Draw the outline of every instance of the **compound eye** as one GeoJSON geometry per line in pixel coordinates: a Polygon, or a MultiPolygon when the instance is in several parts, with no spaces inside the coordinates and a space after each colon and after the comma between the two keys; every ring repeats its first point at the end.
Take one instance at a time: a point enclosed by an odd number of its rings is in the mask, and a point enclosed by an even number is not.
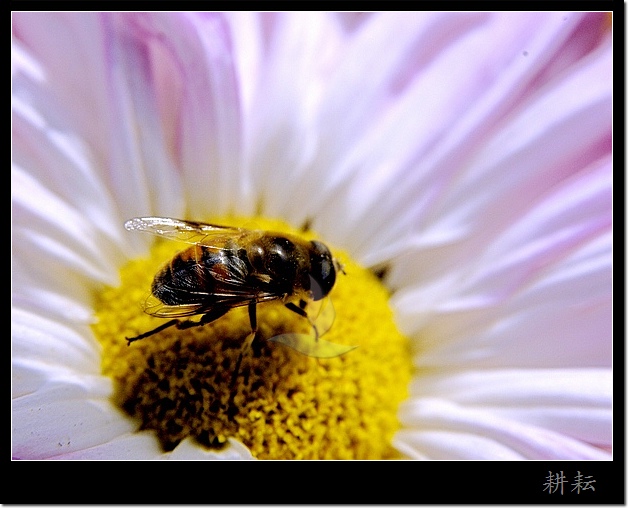
{"type": "Polygon", "coordinates": [[[311,282],[311,289],[314,300],[319,300],[327,296],[335,284],[336,274],[332,256],[330,251],[323,243],[316,241],[312,241],[311,244],[312,247],[310,256],[311,272],[312,281],[311,282]]]}

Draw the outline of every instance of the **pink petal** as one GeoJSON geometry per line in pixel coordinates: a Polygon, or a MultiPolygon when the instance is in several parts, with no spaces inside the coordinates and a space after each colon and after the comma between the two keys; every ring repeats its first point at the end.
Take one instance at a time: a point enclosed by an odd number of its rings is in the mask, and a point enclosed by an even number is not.
{"type": "Polygon", "coordinates": [[[439,284],[411,289],[395,294],[394,303],[399,311],[400,324],[410,333],[421,333],[422,353],[416,360],[423,365],[468,365],[557,366],[607,366],[611,344],[611,305],[610,166],[606,164],[594,165],[557,188],[495,241],[464,275],[454,272],[439,284]],[[450,293],[455,284],[455,294],[450,293]]]}
{"type": "Polygon", "coordinates": [[[159,100],[162,60],[170,61],[164,56],[158,34],[146,32],[133,15],[106,15],[103,20],[105,31],[105,52],[101,58],[107,62],[106,75],[112,125],[105,126],[112,141],[106,168],[107,182],[121,207],[119,224],[131,217],[140,215],[181,215],[184,206],[182,197],[180,176],[175,170],[176,161],[168,150],[167,139],[168,124],[163,120],[159,100]]]}
{"type": "Polygon", "coordinates": [[[92,156],[98,166],[108,159],[109,141],[103,124],[108,118],[106,63],[104,56],[105,28],[102,15],[92,13],[14,12],[12,18],[12,26],[14,38],[40,67],[45,80],[36,88],[17,75],[13,87],[13,93],[23,98],[27,98],[52,128],[60,132],[74,132],[92,151],[92,156]]]}
{"type": "MultiPolygon", "coordinates": [[[[477,409],[473,407],[439,399],[422,397],[405,402],[400,410],[400,420],[404,426],[412,429],[404,431],[398,439],[402,439],[407,447],[414,445],[418,453],[421,453],[422,436],[426,431],[430,437],[430,450],[427,458],[435,459],[450,458],[452,453],[449,441],[450,433],[458,434],[458,438],[453,440],[455,450],[466,449],[465,458],[473,458],[473,449],[478,442],[485,446],[488,439],[495,443],[485,450],[496,450],[498,456],[492,458],[504,458],[511,459],[517,454],[527,459],[548,460],[602,460],[611,458],[608,453],[588,444],[555,431],[532,424],[511,419],[481,407],[477,409]],[[439,440],[434,439],[433,432],[442,433],[439,440]],[[505,449],[513,450],[511,454],[506,454],[505,449]]],[[[507,388],[503,393],[503,400],[507,399],[507,388]]],[[[610,423],[610,418],[605,418],[605,422],[610,423]]],[[[477,452],[482,453],[478,448],[477,452]]]]}
{"type": "MultiPolygon", "coordinates": [[[[611,114],[610,47],[603,47],[593,54],[563,80],[536,97],[508,122],[476,155],[473,162],[447,189],[448,193],[433,212],[418,218],[427,225],[416,237],[416,253],[412,253],[413,264],[422,268],[418,273],[424,285],[427,278],[441,277],[443,273],[451,273],[451,267],[460,265],[469,254],[490,243],[494,235],[509,227],[511,222],[524,213],[556,185],[576,172],[584,170],[610,153],[611,114]]],[[[379,255],[371,254],[372,262],[380,262],[387,256],[395,256],[400,250],[393,240],[392,245],[384,247],[379,255]]],[[[407,284],[409,273],[404,267],[403,279],[407,284]]],[[[418,195],[416,200],[419,204],[426,199],[418,195]]]]}
{"type": "Polygon", "coordinates": [[[442,397],[465,408],[482,409],[495,416],[551,431],[602,449],[612,447],[612,372],[607,369],[572,368],[574,369],[511,369],[469,370],[461,372],[419,376],[411,385],[411,398],[442,397]]]}
{"type": "MultiPolygon", "coordinates": [[[[395,243],[401,232],[405,235],[433,219],[432,214],[440,209],[441,194],[450,189],[480,146],[503,127],[503,119],[522,102],[522,90],[526,84],[534,81],[547,61],[577,26],[578,16],[565,16],[559,13],[529,13],[516,17],[511,12],[499,15],[435,16],[424,25],[413,23],[414,37],[426,37],[429,41],[410,52],[410,45],[404,48],[421,64],[411,68],[416,72],[402,95],[387,97],[381,117],[377,117],[378,104],[369,104],[369,120],[350,130],[354,137],[350,141],[333,130],[327,129],[333,139],[323,145],[327,147],[336,143],[356,148],[355,152],[343,148],[342,153],[350,156],[343,161],[323,160],[317,173],[328,167],[333,176],[321,182],[329,188],[323,195],[334,196],[324,208],[325,218],[344,216],[347,231],[339,230],[338,237],[353,245],[363,245],[362,250],[370,253],[395,243]],[[523,56],[521,47],[536,48],[527,58],[523,56]],[[457,38],[433,36],[445,32],[455,34],[457,38]],[[379,212],[375,217],[371,212],[375,206],[379,212]],[[365,131],[368,126],[375,126],[377,130],[365,131]],[[342,187],[333,189],[343,179],[342,187]],[[477,60],[468,55],[479,55],[477,60]]],[[[335,103],[333,111],[341,118],[323,123],[343,127],[354,113],[355,101],[349,99],[344,103],[351,106],[350,113],[335,103]]],[[[402,22],[390,29],[404,31],[402,22]]],[[[384,45],[381,52],[388,53],[390,48],[384,45]]],[[[409,43],[399,36],[394,41],[409,43]]]]}
{"type": "Polygon", "coordinates": [[[427,460],[522,460],[526,458],[511,448],[500,443],[489,437],[462,432],[439,430],[430,430],[420,431],[405,429],[398,432],[393,439],[393,446],[410,459],[427,460]]]}
{"type": "Polygon", "coordinates": [[[23,168],[72,207],[76,207],[95,229],[120,243],[121,223],[132,213],[150,213],[154,202],[159,202],[163,212],[175,212],[175,205],[168,205],[172,195],[180,199],[176,177],[165,156],[156,100],[147,96],[150,87],[145,64],[124,38],[109,14],[77,13],[16,13],[13,25],[16,42],[41,69],[41,75],[25,72],[16,72],[13,79],[14,111],[13,131],[15,163],[23,168]],[[153,186],[163,195],[156,197],[149,191],[153,186]]]}
{"type": "MultiPolygon", "coordinates": [[[[222,14],[166,13],[124,14],[116,18],[122,29],[121,40],[114,39],[125,50],[118,53],[128,74],[137,63],[144,73],[137,77],[138,83],[131,89],[134,98],[147,91],[144,86],[153,91],[145,100],[159,106],[168,159],[181,173],[187,208],[200,216],[227,212],[230,201],[242,184],[240,105],[228,23],[222,14]]],[[[158,199],[174,192],[165,184],[157,190],[158,199]]]]}
{"type": "Polygon", "coordinates": [[[259,59],[256,66],[248,65],[246,69],[255,74],[243,76],[244,80],[252,80],[256,86],[251,94],[250,107],[246,112],[247,138],[249,142],[246,164],[254,176],[254,190],[259,196],[256,204],[265,214],[286,216],[297,223],[303,219],[303,212],[293,209],[295,203],[315,203],[320,201],[320,194],[317,189],[302,189],[299,184],[310,170],[309,164],[319,149],[316,126],[313,119],[324,84],[325,68],[330,55],[334,55],[341,46],[339,25],[329,13],[309,13],[305,15],[301,12],[256,15],[253,32],[248,25],[240,26],[238,17],[233,24],[234,32],[239,34],[239,40],[246,39],[259,59]],[[299,194],[301,190],[307,195],[302,202],[299,194]],[[253,44],[250,40],[253,36],[258,37],[253,44]],[[245,35],[241,32],[245,29],[250,30],[245,35]]]}

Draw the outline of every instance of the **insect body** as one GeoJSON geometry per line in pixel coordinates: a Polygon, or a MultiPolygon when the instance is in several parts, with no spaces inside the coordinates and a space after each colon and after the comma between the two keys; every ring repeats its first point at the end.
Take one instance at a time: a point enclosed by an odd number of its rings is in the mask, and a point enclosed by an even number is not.
{"type": "Polygon", "coordinates": [[[179,329],[201,326],[216,320],[234,308],[247,305],[251,327],[245,346],[249,347],[257,331],[256,306],[261,303],[280,300],[286,307],[309,321],[311,325],[311,333],[289,333],[278,335],[269,339],[289,346],[307,355],[321,358],[338,356],[354,348],[325,341],[319,338],[330,328],[334,318],[334,310],[327,296],[335,284],[337,271],[342,269],[323,242],[307,241],[293,235],[215,225],[160,217],[133,218],[125,223],[126,230],[142,231],[191,244],[188,248],[177,254],[155,275],[144,311],[154,316],[171,319],[154,329],[126,340],[130,344],[173,326],[179,329]],[[201,314],[200,320],[180,319],[201,314]],[[319,309],[317,315],[312,319],[311,308],[319,309]]]}

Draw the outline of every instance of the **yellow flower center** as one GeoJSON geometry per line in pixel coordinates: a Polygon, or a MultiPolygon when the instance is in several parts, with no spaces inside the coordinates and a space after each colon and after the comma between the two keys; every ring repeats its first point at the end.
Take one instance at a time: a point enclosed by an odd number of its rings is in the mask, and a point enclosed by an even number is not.
{"type": "MultiPolygon", "coordinates": [[[[165,450],[171,449],[189,435],[207,447],[221,447],[231,436],[246,445],[254,457],[261,459],[379,459],[397,457],[390,441],[399,426],[396,414],[399,403],[406,398],[412,369],[408,340],[397,331],[388,303],[389,295],[377,277],[351,260],[346,253],[330,248],[345,268],[346,275],[339,274],[330,295],[336,315],[333,325],[323,338],[333,343],[359,346],[353,350],[335,358],[315,358],[304,355],[282,344],[266,340],[279,334],[310,329],[308,321],[277,302],[257,304],[258,332],[250,348],[243,353],[243,344],[252,329],[246,307],[235,308],[216,320],[203,326],[181,329],[173,326],[129,345],[125,339],[151,330],[168,321],[145,314],[141,308],[149,295],[153,277],[160,267],[186,246],[172,241],[156,241],[147,259],[134,259],[120,270],[121,286],[107,288],[100,294],[96,306],[97,323],[92,327],[103,348],[102,370],[115,381],[115,402],[142,422],[141,428],[155,430],[165,450]],[[241,354],[238,376],[233,375],[241,354]]],[[[311,232],[300,232],[279,221],[254,218],[256,228],[295,234],[309,240],[315,238],[311,232]]],[[[211,222],[232,225],[250,224],[250,220],[229,219],[211,222]]]]}

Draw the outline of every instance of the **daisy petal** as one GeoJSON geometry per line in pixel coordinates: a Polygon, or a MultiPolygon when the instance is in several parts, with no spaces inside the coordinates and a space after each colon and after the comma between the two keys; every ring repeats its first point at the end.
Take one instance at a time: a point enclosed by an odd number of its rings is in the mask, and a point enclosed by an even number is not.
{"type": "Polygon", "coordinates": [[[191,438],[187,438],[180,443],[173,451],[168,454],[164,455],[163,459],[172,460],[240,460],[245,459],[249,460],[253,458],[246,447],[234,439],[229,439],[225,449],[218,451],[207,450],[194,442],[191,438]]]}
{"type": "Polygon", "coordinates": [[[121,219],[142,215],[158,214],[179,216],[184,208],[180,198],[181,179],[174,169],[174,161],[167,151],[165,141],[166,133],[159,106],[157,84],[161,67],[166,65],[157,34],[137,30],[135,24],[142,22],[132,17],[108,15],[103,19],[107,30],[106,46],[112,64],[107,69],[109,74],[107,78],[112,87],[109,93],[112,117],[117,119],[117,125],[109,131],[112,136],[109,165],[109,183],[118,202],[131,204],[120,211],[121,219]]]}
{"type": "Polygon", "coordinates": [[[41,264],[41,259],[64,259],[73,272],[95,282],[115,283],[113,276],[115,261],[120,254],[110,241],[96,230],[92,222],[64,200],[54,194],[44,185],[18,166],[13,166],[12,171],[12,191],[14,222],[13,239],[20,238],[19,245],[33,243],[37,244],[32,253],[38,253],[39,259],[34,266],[41,264]],[[104,251],[111,252],[111,259],[104,259],[100,254],[104,251]],[[68,245],[74,246],[71,250],[68,245]]]}
{"type": "Polygon", "coordinates": [[[606,448],[612,445],[610,419],[612,408],[612,374],[606,369],[580,369],[523,369],[468,371],[443,375],[425,376],[411,384],[411,394],[417,398],[438,395],[467,408],[481,408],[496,416],[546,429],[600,448],[606,448]]]}
{"type": "MultiPolygon", "coordinates": [[[[281,13],[261,16],[257,18],[258,49],[260,56],[258,81],[257,95],[248,116],[250,128],[247,137],[257,141],[252,147],[248,162],[255,177],[255,187],[260,190],[257,206],[270,215],[287,215],[294,212],[293,221],[297,222],[303,219],[303,212],[291,209],[296,199],[295,192],[318,148],[312,117],[324,86],[322,73],[328,54],[337,48],[340,31],[337,23],[332,22],[333,16],[327,13],[308,13],[307,17],[296,13],[281,13]],[[272,37],[263,38],[269,25],[273,26],[272,37]]],[[[320,194],[310,189],[306,198],[308,204],[319,199],[320,194]]]]}
{"type": "Polygon", "coordinates": [[[468,433],[436,430],[418,431],[405,429],[398,432],[393,439],[393,444],[398,450],[409,458],[421,460],[522,460],[526,458],[507,446],[503,445],[491,438],[468,433]]]}
{"type": "MultiPolygon", "coordinates": [[[[441,192],[459,179],[474,151],[501,127],[504,119],[517,103],[523,85],[536,79],[544,63],[577,26],[578,15],[547,13],[540,17],[528,14],[514,17],[512,13],[502,13],[457,20],[461,27],[452,27],[458,38],[436,37],[428,28],[419,25],[418,32],[425,28],[429,43],[417,50],[420,74],[406,93],[397,98],[380,122],[364,121],[365,126],[375,125],[378,129],[361,139],[358,150],[333,173],[332,183],[349,168],[352,176],[340,190],[351,198],[352,208],[339,210],[333,203],[343,204],[344,200],[335,200],[326,208],[330,216],[346,216],[347,231],[340,232],[340,237],[364,244],[364,249],[374,256],[378,248],[389,248],[399,237],[427,222],[440,207],[441,192]],[[434,59],[420,56],[433,48],[442,52],[434,59]],[[469,53],[483,55],[482,65],[468,58],[469,53]],[[521,54],[521,47],[536,48],[527,58],[521,54]],[[496,39],[502,40],[506,32],[510,35],[497,47],[493,44],[496,39]],[[381,201],[382,194],[395,198],[381,201]],[[377,218],[371,212],[375,205],[378,211],[377,218]]],[[[336,196],[337,189],[333,188],[325,195],[336,196]]],[[[438,27],[438,18],[431,22],[438,27]]]]}
{"type": "MultiPolygon", "coordinates": [[[[60,206],[64,209],[81,210],[81,223],[88,223],[98,231],[102,247],[115,252],[120,242],[119,222],[111,219],[115,216],[115,206],[110,194],[105,190],[105,183],[94,169],[94,154],[81,138],[53,124],[53,120],[45,110],[36,109],[38,101],[30,95],[41,93],[41,87],[37,87],[19,75],[13,80],[12,125],[12,175],[14,198],[22,199],[33,208],[45,209],[49,214],[54,214],[60,206]],[[47,195],[56,206],[42,206],[47,195]],[[29,192],[22,194],[23,187],[29,188],[29,192]],[[32,87],[37,91],[31,93],[32,87]],[[70,187],[68,181],[74,182],[70,187]]],[[[85,231],[77,228],[77,233],[85,231]]]]}
{"type": "MultiPolygon", "coordinates": [[[[90,293],[84,279],[64,270],[57,271],[36,269],[22,258],[21,262],[15,261],[13,267],[13,282],[12,303],[28,311],[64,321],[85,324],[93,322],[93,315],[90,304],[90,293]]],[[[21,254],[21,250],[16,248],[13,253],[16,257],[21,254]]],[[[37,257],[32,252],[24,254],[26,258],[30,256],[37,257]]]]}
{"type": "MultiPolygon", "coordinates": [[[[91,330],[86,327],[80,332],[72,327],[19,308],[13,307],[12,312],[12,351],[14,366],[25,365],[39,365],[59,372],[92,374],[100,370],[100,362],[99,347],[93,339],[91,330]]],[[[13,380],[14,396],[21,396],[31,391],[22,387],[22,382],[33,383],[26,377],[22,377],[16,370],[13,380]]]]}
{"type": "Polygon", "coordinates": [[[241,444],[234,440],[230,440],[224,450],[216,451],[208,450],[198,445],[190,438],[185,439],[171,452],[165,452],[161,449],[155,436],[151,430],[137,433],[127,433],[97,446],[53,457],[51,459],[92,460],[104,460],[114,457],[120,460],[231,460],[253,459],[249,451],[241,444]]]}
{"type": "Polygon", "coordinates": [[[430,341],[422,340],[421,365],[439,364],[492,365],[498,356],[501,365],[536,366],[600,365],[610,357],[610,299],[607,293],[611,283],[610,186],[609,161],[577,175],[556,189],[500,238],[492,242],[477,270],[457,277],[452,273],[438,285],[400,291],[394,298],[402,326],[415,326],[414,333],[421,328],[420,315],[426,311],[416,304],[422,302],[433,311],[439,307],[439,293],[447,301],[420,333],[430,341]],[[462,344],[451,338],[463,336],[474,338],[462,344]],[[456,298],[448,293],[451,284],[455,284],[456,298]],[[592,332],[602,339],[594,342],[590,340],[592,332]]]}
{"type": "MultiPolygon", "coordinates": [[[[608,152],[610,135],[611,91],[609,86],[612,53],[609,46],[605,46],[579,64],[577,68],[530,98],[512,117],[475,157],[474,164],[451,189],[451,194],[441,203],[442,209],[457,215],[462,231],[468,230],[471,222],[481,222],[480,238],[474,238],[474,243],[478,244],[509,225],[513,218],[524,212],[550,189],[575,173],[589,167],[608,152]],[[492,198],[497,194],[503,197],[499,201],[492,198]]],[[[442,218],[449,222],[452,217],[447,214],[442,218]]]]}
{"type": "MultiPolygon", "coordinates": [[[[610,459],[610,455],[604,451],[556,432],[544,429],[532,424],[521,423],[492,413],[483,409],[474,409],[440,399],[423,398],[411,400],[403,404],[400,410],[400,421],[408,427],[416,427],[415,433],[419,435],[426,431],[462,433],[495,441],[496,445],[501,445],[528,459],[547,460],[557,459],[570,460],[597,460],[610,459]]],[[[432,436],[433,453],[429,458],[437,459],[449,457],[451,453],[447,439],[437,443],[432,436]]],[[[470,450],[473,440],[462,447],[470,450]]],[[[495,445],[494,449],[501,449],[495,445]]],[[[406,437],[405,442],[409,441],[406,437]]]]}
{"type": "Polygon", "coordinates": [[[107,88],[105,50],[105,26],[101,15],[93,13],[14,12],[12,18],[13,36],[40,67],[44,86],[22,88],[19,79],[14,85],[13,92],[24,98],[23,92],[28,95],[28,100],[56,132],[73,132],[91,148],[93,157],[98,161],[105,161],[109,148],[109,138],[103,131],[103,121],[108,118],[107,88]]]}
{"type": "Polygon", "coordinates": [[[13,400],[13,456],[17,458],[46,458],[92,447],[110,440],[135,428],[136,424],[122,415],[106,398],[112,393],[111,380],[98,376],[75,376],[51,379],[35,392],[13,400]]]}
{"type": "MultiPolygon", "coordinates": [[[[161,124],[166,141],[169,158],[181,172],[185,187],[183,191],[189,197],[186,206],[200,216],[227,212],[227,198],[234,196],[242,182],[240,158],[241,148],[240,106],[234,65],[230,55],[231,43],[228,24],[222,14],[210,13],[199,15],[191,13],[142,13],[121,16],[121,23],[128,29],[131,51],[126,48],[120,54],[120,58],[134,58],[125,64],[128,70],[137,62],[144,67],[149,63],[153,66],[149,77],[162,119],[161,124]]],[[[168,195],[178,193],[165,185],[156,194],[156,204],[168,195]]],[[[133,88],[133,98],[143,91],[133,88]]],[[[142,78],[135,86],[145,86],[142,78]]]]}
{"type": "Polygon", "coordinates": [[[152,431],[145,431],[137,433],[125,433],[101,444],[75,451],[67,452],[51,457],[51,459],[78,460],[107,460],[114,457],[118,460],[150,460],[162,458],[164,454],[160,447],[157,439],[152,431]]]}
{"type": "MultiPolygon", "coordinates": [[[[378,125],[372,119],[385,112],[390,102],[432,58],[457,39],[462,38],[480,24],[486,16],[480,13],[456,13],[452,17],[437,13],[422,14],[396,12],[367,18],[351,41],[341,62],[326,89],[327,99],[322,103],[319,122],[325,126],[321,142],[325,148],[325,158],[316,162],[322,168],[333,166],[337,155],[346,153],[345,146],[354,146],[357,139],[372,125],[378,125]],[[354,93],[355,89],[361,90],[359,96],[354,93]],[[360,58],[366,54],[370,55],[369,59],[360,58]],[[376,66],[371,65],[373,61],[379,62],[376,66]],[[364,80],[365,75],[369,76],[369,80],[364,80]]],[[[326,185],[334,184],[339,175],[335,175],[326,185]]]]}

